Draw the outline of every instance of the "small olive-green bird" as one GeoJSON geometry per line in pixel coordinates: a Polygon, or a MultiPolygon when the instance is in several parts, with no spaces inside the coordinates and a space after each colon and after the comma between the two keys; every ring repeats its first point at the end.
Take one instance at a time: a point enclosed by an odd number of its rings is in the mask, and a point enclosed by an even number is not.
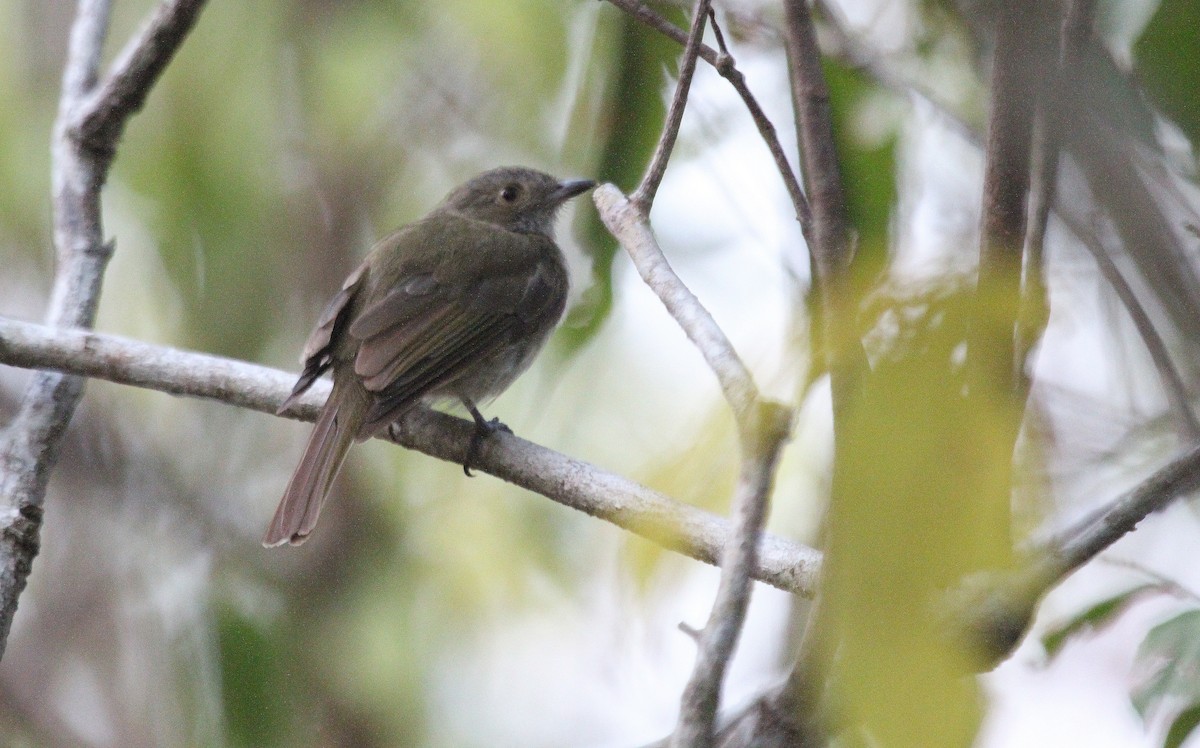
{"type": "Polygon", "coordinates": [[[374,436],[419,403],[442,399],[460,400],[477,423],[463,469],[468,469],[483,439],[501,424],[484,420],[476,404],[500,393],[529,365],[562,316],[568,292],[568,275],[562,253],[553,239],[554,216],[563,203],[595,186],[593,180],[560,180],[531,169],[510,167],[487,171],[453,190],[430,214],[379,241],[326,307],[303,348],[303,371],[280,413],[292,405],[325,370],[332,370],[333,389],[320,414],[306,448],[263,539],[264,547],[302,543],[312,532],[332,484],[352,443],[374,436]]]}

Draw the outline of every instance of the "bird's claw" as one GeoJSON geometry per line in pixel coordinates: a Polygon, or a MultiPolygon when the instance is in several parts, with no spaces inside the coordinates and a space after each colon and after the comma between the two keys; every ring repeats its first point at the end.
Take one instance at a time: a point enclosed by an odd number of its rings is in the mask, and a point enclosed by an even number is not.
{"type": "Polygon", "coordinates": [[[512,430],[497,418],[487,421],[480,417],[475,420],[475,428],[472,434],[463,466],[464,474],[468,477],[474,477],[470,467],[477,461],[481,451],[484,439],[498,431],[511,434],[512,430]]]}

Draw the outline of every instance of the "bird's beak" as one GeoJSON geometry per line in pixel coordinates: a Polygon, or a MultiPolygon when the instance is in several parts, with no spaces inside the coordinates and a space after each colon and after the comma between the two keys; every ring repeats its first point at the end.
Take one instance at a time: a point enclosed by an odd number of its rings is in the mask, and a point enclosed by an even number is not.
{"type": "Polygon", "coordinates": [[[573,179],[561,181],[552,194],[552,200],[555,202],[562,202],[579,195],[593,188],[596,184],[595,180],[585,179],[573,179]]]}

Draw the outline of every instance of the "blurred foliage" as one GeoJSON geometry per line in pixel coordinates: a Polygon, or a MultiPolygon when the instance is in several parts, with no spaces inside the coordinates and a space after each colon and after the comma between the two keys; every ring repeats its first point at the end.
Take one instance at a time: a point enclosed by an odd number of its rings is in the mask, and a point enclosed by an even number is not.
{"type": "MultiPolygon", "coordinates": [[[[639,181],[657,142],[666,112],[660,84],[662,70],[673,68],[680,51],[678,44],[644,26],[625,14],[609,17],[614,68],[604,91],[603,116],[596,129],[600,150],[595,172],[597,181],[613,183],[627,193],[633,190],[639,181]]],[[[613,266],[617,245],[595,213],[588,213],[583,229],[592,259],[592,283],[585,293],[583,302],[574,308],[564,326],[564,334],[560,336],[568,352],[588,342],[607,318],[613,303],[613,266]]],[[[676,8],[668,17],[677,20],[682,13],[676,8]]]]}
{"type": "Polygon", "coordinates": [[[824,70],[829,88],[835,140],[842,174],[850,223],[856,233],[857,245],[853,271],[858,287],[867,289],[877,282],[888,261],[891,227],[897,197],[896,178],[896,134],[891,128],[870,134],[864,132],[866,122],[876,126],[881,113],[870,111],[869,106],[881,96],[877,85],[863,73],[826,58],[824,70]]]}
{"type": "Polygon", "coordinates": [[[279,668],[287,661],[286,654],[279,647],[279,639],[227,607],[222,607],[217,623],[222,679],[222,694],[230,744],[237,746],[270,746],[295,744],[295,739],[291,734],[291,706],[286,684],[279,676],[279,668]]]}
{"type": "Polygon", "coordinates": [[[1182,745],[1200,721],[1200,610],[1191,610],[1175,616],[1159,624],[1150,630],[1137,652],[1137,666],[1140,672],[1132,696],[1133,704],[1144,720],[1161,710],[1173,712],[1172,722],[1164,741],[1164,748],[1175,748],[1182,745]]]}
{"type": "Polygon", "coordinates": [[[1048,630],[1042,636],[1042,645],[1048,657],[1054,659],[1068,642],[1079,637],[1096,633],[1109,626],[1122,616],[1134,603],[1144,598],[1150,593],[1161,591],[1161,586],[1156,584],[1143,584],[1100,601],[1048,630]]]}
{"type": "Polygon", "coordinates": [[[1000,392],[975,392],[962,354],[969,330],[990,307],[987,297],[968,285],[952,283],[879,294],[868,308],[863,334],[872,366],[860,395],[848,403],[839,425],[839,454],[831,498],[822,632],[830,677],[839,686],[833,709],[839,729],[855,726],[883,746],[963,746],[978,729],[981,703],[973,682],[959,675],[979,669],[978,655],[950,637],[935,611],[937,599],[973,572],[1010,567],[1007,504],[1013,439],[1006,426],[1014,404],[1000,392]]]}
{"type": "Polygon", "coordinates": [[[1196,101],[1195,81],[1200,80],[1200,56],[1195,53],[1200,47],[1200,4],[1192,0],[1162,0],[1151,22],[1138,39],[1134,47],[1137,64],[1137,75],[1153,102],[1180,128],[1191,143],[1200,142],[1200,106],[1196,101]]]}

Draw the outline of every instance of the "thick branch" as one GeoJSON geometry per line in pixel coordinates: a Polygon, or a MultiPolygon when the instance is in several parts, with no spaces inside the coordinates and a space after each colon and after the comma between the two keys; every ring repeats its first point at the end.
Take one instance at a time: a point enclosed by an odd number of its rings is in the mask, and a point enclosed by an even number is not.
{"type": "MultiPolygon", "coordinates": [[[[806,235],[813,269],[813,282],[821,310],[819,331],[824,343],[825,365],[830,373],[835,420],[858,390],[857,383],[867,368],[864,354],[854,330],[855,312],[849,274],[854,250],[847,204],[835,143],[829,92],[807,0],[788,0],[784,3],[785,19],[785,41],[804,185],[813,207],[812,228],[806,235]]],[[[835,425],[835,440],[842,430],[835,425]]]]}
{"type": "Polygon", "coordinates": [[[594,189],[593,198],[604,224],[631,257],[640,274],[701,353],[717,377],[725,396],[740,420],[749,413],[758,396],[758,390],[748,369],[737,354],[727,337],[708,312],[671,268],[643,214],[614,185],[605,184],[594,189]]]}
{"type": "MultiPolygon", "coordinates": [[[[63,330],[0,318],[0,363],[30,368],[49,368],[170,393],[203,398],[273,414],[290,392],[295,375],[255,365],[78,330],[63,330]]],[[[707,563],[716,564],[730,531],[730,523],[709,513],[681,503],[626,479],[506,433],[498,432],[488,439],[475,467],[569,507],[610,522],[668,548],[707,563]]],[[[763,534],[758,545],[758,561],[752,577],[784,590],[810,596],[820,561],[819,552],[777,537],[763,534]]],[[[473,423],[431,410],[414,411],[392,435],[395,442],[440,459],[461,463],[473,428],[473,423]]],[[[288,417],[313,421],[329,391],[329,384],[320,381],[288,417]]]]}

